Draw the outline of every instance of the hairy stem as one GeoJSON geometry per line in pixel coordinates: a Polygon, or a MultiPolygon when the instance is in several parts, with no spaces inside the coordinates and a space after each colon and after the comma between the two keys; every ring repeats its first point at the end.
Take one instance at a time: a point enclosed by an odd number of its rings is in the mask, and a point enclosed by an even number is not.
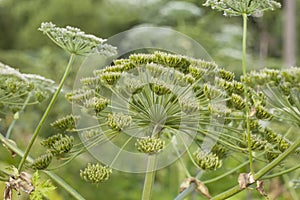
{"type": "MultiPolygon", "coordinates": [[[[259,180],[261,178],[275,167],[283,160],[293,152],[300,144],[300,138],[298,138],[286,151],[281,154],[275,159],[270,163],[263,168],[255,174],[254,173],[254,178],[255,180],[259,180]]],[[[238,185],[212,198],[212,200],[222,200],[230,197],[244,190],[239,187],[239,185],[238,185]]]]}
{"type": "MultiPolygon", "coordinates": [[[[60,186],[63,188],[71,195],[76,199],[79,200],[85,200],[85,198],[81,196],[78,192],[62,179],[54,173],[53,172],[41,170],[43,172],[49,176],[54,181],[60,186]]],[[[18,156],[23,157],[24,157],[25,153],[14,144],[10,142],[1,134],[0,135],[0,139],[2,143],[6,145],[9,149],[16,153],[18,156]]],[[[27,156],[26,161],[32,164],[33,160],[31,157],[27,156]]]]}
{"type": "MultiPolygon", "coordinates": [[[[14,118],[9,127],[6,133],[6,138],[9,139],[12,131],[14,127],[16,122],[18,119],[14,117],[14,118]]],[[[31,93],[29,93],[22,107],[18,112],[19,115],[22,114],[26,107],[31,97],[31,93]]]]}
{"type": "Polygon", "coordinates": [[[150,200],[151,198],[152,193],[152,189],[154,182],[155,175],[156,169],[155,171],[156,161],[156,156],[154,155],[150,155],[148,156],[147,171],[145,177],[143,189],[142,196],[142,200],[150,200]]]}
{"type": "MultiPolygon", "coordinates": [[[[248,149],[249,165],[251,174],[254,174],[253,162],[251,145],[252,141],[251,143],[250,125],[249,120],[249,111],[248,98],[249,100],[248,93],[248,88],[246,84],[245,83],[244,95],[246,100],[245,107],[246,116],[245,117],[246,125],[246,129],[247,143],[248,149]]],[[[242,51],[242,63],[243,75],[245,79],[247,75],[247,72],[246,67],[247,69],[246,60],[246,55],[247,37],[247,14],[243,14],[242,16],[243,20],[243,32],[242,51]]]]}
{"type": "Polygon", "coordinates": [[[71,54],[69,61],[69,62],[66,68],[63,76],[57,89],[52,98],[39,123],[36,128],[30,141],[25,151],[24,155],[21,160],[18,167],[18,171],[21,171],[23,166],[24,166],[26,159],[34,143],[45,120],[49,114],[60,92],[69,73],[73,62],[75,57],[75,54],[71,54]]]}

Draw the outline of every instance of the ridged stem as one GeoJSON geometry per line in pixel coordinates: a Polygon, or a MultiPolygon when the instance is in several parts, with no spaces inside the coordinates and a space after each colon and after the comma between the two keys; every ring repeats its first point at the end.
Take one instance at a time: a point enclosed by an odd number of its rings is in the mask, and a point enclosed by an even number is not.
{"type": "Polygon", "coordinates": [[[156,163],[156,155],[149,155],[148,158],[147,167],[147,171],[145,177],[143,188],[142,196],[142,200],[151,200],[153,184],[154,184],[155,175],[156,169],[155,171],[156,163]]]}
{"type": "MultiPolygon", "coordinates": [[[[245,118],[246,124],[246,133],[248,150],[249,164],[249,166],[251,174],[254,174],[253,159],[251,145],[252,141],[251,143],[250,125],[249,120],[249,107],[248,102],[247,104],[249,98],[248,95],[248,88],[246,84],[245,83],[244,95],[246,100],[245,105],[245,110],[246,114],[245,118]]],[[[247,75],[246,54],[247,38],[247,20],[248,18],[246,13],[242,14],[243,22],[243,31],[242,50],[242,63],[243,75],[245,79],[247,75]]]]}
{"type": "Polygon", "coordinates": [[[39,134],[40,130],[51,110],[62,88],[69,73],[73,62],[75,57],[75,54],[71,54],[69,61],[69,62],[66,68],[63,76],[61,80],[57,89],[52,98],[40,121],[36,128],[30,141],[26,148],[24,155],[21,160],[18,167],[18,171],[21,171],[23,166],[24,166],[26,159],[36,139],[39,134]]]}

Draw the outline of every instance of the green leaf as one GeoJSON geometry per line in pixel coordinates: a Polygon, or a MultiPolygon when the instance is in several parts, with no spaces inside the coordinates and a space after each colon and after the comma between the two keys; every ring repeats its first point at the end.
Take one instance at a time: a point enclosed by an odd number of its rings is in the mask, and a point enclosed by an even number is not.
{"type": "Polygon", "coordinates": [[[56,189],[56,187],[52,185],[52,183],[48,180],[41,182],[40,177],[38,173],[38,171],[37,171],[33,174],[32,181],[33,186],[34,184],[35,189],[30,195],[30,200],[42,200],[43,198],[43,196],[46,196],[47,198],[47,194],[51,191],[56,189]]]}

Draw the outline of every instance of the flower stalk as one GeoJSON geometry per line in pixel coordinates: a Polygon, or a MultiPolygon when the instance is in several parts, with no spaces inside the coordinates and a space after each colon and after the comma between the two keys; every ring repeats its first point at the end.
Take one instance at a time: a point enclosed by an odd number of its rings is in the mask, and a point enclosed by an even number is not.
{"type": "Polygon", "coordinates": [[[21,160],[18,167],[18,171],[21,171],[23,166],[24,166],[26,159],[36,139],[39,134],[41,128],[50,112],[66,80],[68,76],[72,66],[73,62],[75,58],[75,54],[71,54],[68,64],[66,68],[63,76],[61,80],[57,89],[52,98],[39,123],[36,128],[30,141],[26,148],[24,155],[21,160]]]}
{"type": "MultiPolygon", "coordinates": [[[[252,155],[252,151],[251,144],[252,144],[251,137],[250,129],[249,112],[249,107],[248,103],[245,104],[245,116],[246,130],[247,144],[248,148],[249,166],[251,174],[254,174],[253,161],[252,155]]],[[[243,31],[242,50],[242,62],[243,76],[246,77],[247,75],[246,53],[247,39],[247,20],[248,18],[246,13],[242,14],[243,22],[243,31]]],[[[246,103],[248,99],[249,99],[248,94],[248,89],[246,84],[245,83],[244,95],[246,99],[246,103]]]]}
{"type": "Polygon", "coordinates": [[[143,189],[142,196],[142,200],[151,200],[152,190],[154,182],[155,176],[155,172],[156,172],[155,168],[156,164],[156,155],[150,155],[148,156],[147,171],[145,177],[143,189]]]}

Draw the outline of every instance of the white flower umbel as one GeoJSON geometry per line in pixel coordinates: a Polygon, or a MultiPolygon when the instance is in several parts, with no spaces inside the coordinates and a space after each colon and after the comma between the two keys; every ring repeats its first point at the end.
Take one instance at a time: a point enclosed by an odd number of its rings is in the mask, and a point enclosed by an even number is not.
{"type": "Polygon", "coordinates": [[[95,36],[90,34],[87,34],[78,28],[67,26],[64,28],[57,27],[56,25],[51,22],[43,22],[38,30],[43,32],[45,34],[56,44],[68,52],[78,55],[86,55],[93,52],[96,53],[102,53],[106,55],[109,53],[113,55],[116,51],[116,49],[109,45],[104,43],[106,40],[95,36]]]}
{"type": "Polygon", "coordinates": [[[204,5],[205,6],[209,6],[213,9],[219,10],[224,12],[224,16],[238,16],[243,14],[252,15],[256,15],[268,10],[273,10],[281,7],[281,4],[275,1],[271,0],[207,0],[204,5]]]}

